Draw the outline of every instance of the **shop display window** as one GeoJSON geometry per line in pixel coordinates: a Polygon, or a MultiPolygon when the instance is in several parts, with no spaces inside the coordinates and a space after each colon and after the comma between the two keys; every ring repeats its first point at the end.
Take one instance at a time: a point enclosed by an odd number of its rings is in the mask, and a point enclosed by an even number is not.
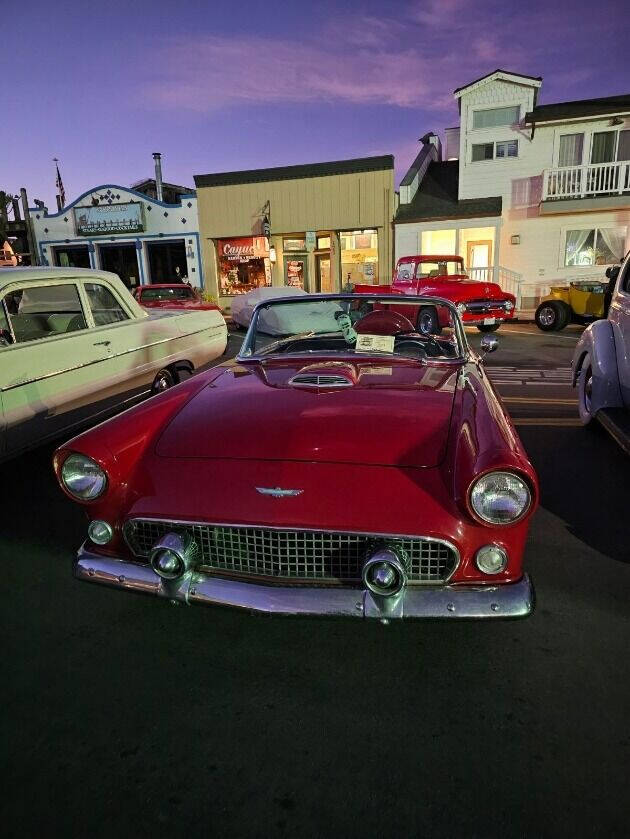
{"type": "Polygon", "coordinates": [[[221,296],[232,296],[246,293],[260,287],[272,286],[271,265],[269,258],[268,242],[265,237],[242,237],[244,238],[218,240],[217,247],[220,292],[221,296]]]}
{"type": "Polygon", "coordinates": [[[379,280],[378,269],[378,232],[373,229],[340,232],[341,254],[342,285],[367,283],[378,284],[379,280]]]}
{"type": "Polygon", "coordinates": [[[283,241],[283,247],[284,251],[302,251],[302,252],[306,250],[306,244],[305,237],[295,237],[291,238],[285,238],[283,241]]]}

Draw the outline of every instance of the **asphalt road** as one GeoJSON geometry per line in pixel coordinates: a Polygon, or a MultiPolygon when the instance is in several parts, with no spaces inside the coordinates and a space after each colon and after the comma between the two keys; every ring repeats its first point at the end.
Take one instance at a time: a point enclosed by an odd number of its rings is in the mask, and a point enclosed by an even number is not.
{"type": "Polygon", "coordinates": [[[629,461],[603,432],[578,428],[566,371],[579,330],[548,336],[519,323],[498,333],[501,349],[487,359],[488,369],[512,413],[542,482],[542,502],[531,529],[525,562],[536,583],[537,612],[524,622],[380,623],[269,619],[220,610],[179,607],[76,582],[70,577],[70,560],[86,531],[83,516],[57,489],[50,466],[51,446],[0,467],[3,488],[1,552],[4,570],[2,714],[4,835],[115,836],[573,837],[628,836],[630,666],[628,662],[630,567],[626,516],[630,507],[629,461]]]}

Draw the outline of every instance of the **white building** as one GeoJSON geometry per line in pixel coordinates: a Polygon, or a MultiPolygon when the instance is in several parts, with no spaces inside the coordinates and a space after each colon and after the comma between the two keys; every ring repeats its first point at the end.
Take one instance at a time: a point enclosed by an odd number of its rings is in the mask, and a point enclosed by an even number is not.
{"type": "Polygon", "coordinates": [[[46,208],[34,207],[30,211],[40,264],[104,269],[118,274],[130,289],[142,284],[186,280],[198,287],[203,287],[203,268],[200,249],[196,192],[169,184],[161,184],[165,196],[178,199],[170,203],[158,200],[149,194],[152,181],[145,181],[138,185],[144,192],[114,184],[98,186],[86,192],[58,212],[50,214],[46,208]]]}
{"type": "Polygon", "coordinates": [[[462,254],[472,275],[494,280],[517,295],[521,309],[530,310],[553,283],[604,276],[605,266],[618,262],[630,247],[630,95],[543,105],[536,104],[542,79],[499,70],[454,91],[460,109],[460,125],[445,131],[445,155],[436,134],[424,135],[422,149],[401,184],[399,205],[395,219],[395,257],[420,253],[462,254]]]}

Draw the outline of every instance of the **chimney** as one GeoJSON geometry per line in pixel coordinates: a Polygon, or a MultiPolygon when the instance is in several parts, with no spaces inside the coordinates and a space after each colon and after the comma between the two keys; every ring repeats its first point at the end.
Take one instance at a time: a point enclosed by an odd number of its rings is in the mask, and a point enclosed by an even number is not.
{"type": "Polygon", "coordinates": [[[156,192],[156,196],[157,200],[162,201],[163,197],[162,171],[161,166],[161,153],[157,152],[153,152],[153,158],[155,162],[155,170],[156,192]]]}

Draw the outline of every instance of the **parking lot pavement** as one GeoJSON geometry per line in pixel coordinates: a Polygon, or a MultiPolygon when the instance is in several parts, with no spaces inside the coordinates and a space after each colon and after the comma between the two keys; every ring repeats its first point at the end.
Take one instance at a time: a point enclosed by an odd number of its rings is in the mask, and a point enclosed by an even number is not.
{"type": "MultiPolygon", "coordinates": [[[[629,461],[602,431],[537,423],[517,428],[541,478],[541,506],[533,521],[525,562],[538,590],[535,615],[520,622],[379,624],[270,619],[226,610],[178,607],[77,582],[70,577],[70,558],[85,535],[85,518],[57,489],[50,466],[51,446],[1,467],[4,612],[1,741],[5,760],[2,823],[8,835],[131,836],[270,836],[591,837],[627,835],[627,781],[630,753],[627,720],[630,673],[628,655],[630,584],[627,515],[630,504],[629,461]]],[[[547,336],[517,325],[499,330],[500,348],[486,364],[504,398],[570,399],[567,383],[546,384],[531,371],[567,369],[575,337],[547,336]]],[[[516,419],[541,419],[547,402],[505,402],[516,419]]],[[[553,406],[554,416],[569,417],[573,409],[561,403],[553,406]]]]}

